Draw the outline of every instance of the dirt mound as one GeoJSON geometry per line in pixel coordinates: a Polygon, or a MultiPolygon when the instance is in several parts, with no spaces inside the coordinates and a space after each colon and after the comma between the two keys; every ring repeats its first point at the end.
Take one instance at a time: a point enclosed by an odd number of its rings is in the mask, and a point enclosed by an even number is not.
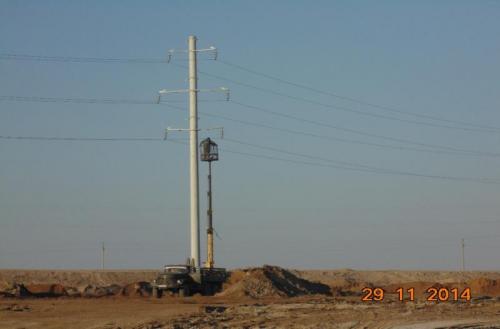
{"type": "MultiPolygon", "coordinates": [[[[80,287],[80,289],[77,289],[81,297],[93,298],[97,298],[101,297],[118,295],[121,293],[122,289],[119,285],[101,286],[89,285],[84,287],[80,287]]],[[[79,295],[75,293],[73,296],[76,297],[79,295]]]]}
{"type": "Polygon", "coordinates": [[[330,287],[324,284],[308,281],[297,276],[291,272],[279,267],[266,265],[261,268],[252,268],[233,271],[225,285],[225,290],[218,295],[225,296],[240,297],[247,296],[255,298],[268,297],[290,297],[315,294],[331,295],[330,287]]]}
{"type": "Polygon", "coordinates": [[[151,296],[152,289],[150,283],[142,281],[141,282],[137,282],[130,284],[127,285],[123,288],[122,293],[123,296],[134,297],[147,297],[151,296]]]}
{"type": "Polygon", "coordinates": [[[28,284],[26,285],[19,285],[18,290],[20,296],[25,297],[59,297],[67,295],[65,287],[59,284],[28,284]]]}
{"type": "Polygon", "coordinates": [[[149,282],[141,281],[122,286],[115,284],[103,286],[93,285],[84,285],[77,287],[65,286],[58,284],[15,284],[7,288],[0,292],[0,297],[32,297],[36,298],[43,297],[71,297],[98,298],[112,296],[141,297],[147,297],[151,296],[151,287],[149,282]]]}

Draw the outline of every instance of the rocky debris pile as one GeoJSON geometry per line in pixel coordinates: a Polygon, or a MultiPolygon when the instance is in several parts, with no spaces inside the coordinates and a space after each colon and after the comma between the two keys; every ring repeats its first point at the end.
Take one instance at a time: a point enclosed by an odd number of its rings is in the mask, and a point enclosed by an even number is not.
{"type": "Polygon", "coordinates": [[[46,297],[60,297],[66,295],[66,291],[65,287],[59,284],[30,284],[26,285],[20,285],[19,288],[20,292],[19,292],[21,296],[46,297]]]}
{"type": "Polygon", "coordinates": [[[28,285],[14,283],[13,284],[4,288],[0,293],[0,297],[38,297],[58,297],[66,295],[64,287],[60,285],[54,284],[26,284],[28,285]]]}
{"type": "MultiPolygon", "coordinates": [[[[238,270],[232,272],[229,279],[224,285],[224,290],[219,295],[232,297],[247,296],[254,298],[271,297],[289,297],[318,294],[325,295],[331,295],[332,291],[329,286],[324,284],[310,281],[302,278],[290,271],[276,266],[265,265],[263,267],[238,270]]],[[[138,281],[124,285],[119,285],[115,284],[107,285],[85,284],[77,286],[64,286],[60,284],[13,284],[10,288],[4,289],[4,296],[11,297],[71,297],[98,298],[110,296],[139,297],[151,297],[152,289],[149,282],[143,281],[138,281]]]]}
{"type": "Polygon", "coordinates": [[[331,295],[330,287],[324,284],[303,279],[297,276],[288,270],[275,266],[264,265],[263,267],[257,268],[252,268],[234,271],[232,272],[228,281],[225,285],[225,289],[218,295],[225,296],[229,296],[240,297],[247,296],[255,298],[270,297],[291,297],[316,294],[331,295]]]}
{"type": "Polygon", "coordinates": [[[84,285],[77,287],[68,287],[58,284],[21,284],[15,283],[0,292],[0,297],[19,297],[44,298],[67,297],[73,297],[96,298],[111,296],[142,297],[146,297],[150,296],[152,290],[148,282],[141,281],[122,286],[114,284],[106,286],[84,285]]]}
{"type": "Polygon", "coordinates": [[[88,286],[83,286],[76,289],[72,289],[72,297],[86,297],[90,298],[95,297],[101,297],[121,295],[122,291],[122,287],[118,285],[100,286],[90,285],[86,285],[88,286]]]}
{"type": "MultiPolygon", "coordinates": [[[[351,274],[342,276],[332,277],[317,283],[319,277],[317,272],[309,272],[289,270],[274,266],[264,265],[266,266],[231,271],[228,279],[224,284],[223,291],[217,295],[230,298],[246,297],[257,298],[290,297],[312,295],[334,296],[361,295],[363,287],[374,287],[374,282],[367,277],[359,278],[351,274]]],[[[125,297],[145,298],[151,296],[152,290],[146,276],[142,280],[134,280],[127,284],[119,280],[115,283],[108,281],[111,277],[109,273],[107,280],[98,284],[97,276],[92,276],[92,281],[72,281],[62,278],[62,273],[56,273],[55,279],[61,277],[61,281],[48,281],[49,277],[42,279],[33,277],[31,281],[23,281],[15,279],[0,281],[0,298],[13,298],[17,297],[38,298],[70,297],[87,298],[116,297],[120,296],[125,297]]],[[[445,287],[449,289],[456,287],[461,288],[470,287],[473,297],[489,296],[494,297],[500,297],[500,280],[492,274],[490,277],[480,276],[467,280],[467,283],[460,281],[436,283],[438,281],[408,281],[397,283],[391,283],[377,286],[392,292],[399,288],[414,288],[416,297],[421,298],[426,296],[426,289],[430,287],[445,287]]],[[[11,276],[18,278],[30,277],[26,276],[11,276]]]]}
{"type": "Polygon", "coordinates": [[[152,294],[152,289],[150,283],[142,281],[138,282],[126,285],[122,290],[121,293],[123,296],[134,297],[150,297],[152,294]]]}

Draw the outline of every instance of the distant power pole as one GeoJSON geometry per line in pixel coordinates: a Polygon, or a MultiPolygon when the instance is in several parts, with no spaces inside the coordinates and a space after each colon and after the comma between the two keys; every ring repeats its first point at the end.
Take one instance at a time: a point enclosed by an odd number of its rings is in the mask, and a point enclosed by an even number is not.
{"type": "Polygon", "coordinates": [[[105,266],[105,246],[104,242],[102,242],[101,257],[101,269],[104,270],[105,266]]]}
{"type": "Polygon", "coordinates": [[[465,240],[463,237],[461,240],[462,262],[462,271],[465,272],[465,240]]]}

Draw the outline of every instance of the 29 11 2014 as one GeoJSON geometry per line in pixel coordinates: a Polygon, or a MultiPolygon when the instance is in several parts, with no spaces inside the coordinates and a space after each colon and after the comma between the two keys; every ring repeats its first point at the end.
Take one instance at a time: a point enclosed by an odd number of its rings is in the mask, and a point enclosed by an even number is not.
{"type": "MultiPolygon", "coordinates": [[[[457,288],[435,287],[430,287],[425,290],[425,299],[430,302],[466,301],[466,302],[470,301],[472,297],[470,288],[457,288]]],[[[362,296],[361,300],[365,302],[379,302],[385,299],[387,291],[382,288],[366,287],[362,289],[362,296]]],[[[414,301],[416,293],[415,288],[403,288],[401,287],[389,292],[397,295],[399,301],[414,301]]]]}

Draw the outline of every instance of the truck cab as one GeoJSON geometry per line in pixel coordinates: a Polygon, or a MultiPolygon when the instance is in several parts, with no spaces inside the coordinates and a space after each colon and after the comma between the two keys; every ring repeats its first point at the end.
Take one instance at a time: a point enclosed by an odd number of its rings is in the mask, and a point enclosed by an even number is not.
{"type": "Polygon", "coordinates": [[[188,265],[165,265],[162,271],[159,272],[157,278],[151,283],[153,295],[153,297],[160,298],[162,297],[163,293],[168,293],[182,297],[186,297],[196,293],[200,293],[203,295],[213,295],[222,289],[222,285],[226,278],[227,277],[225,269],[211,268],[202,268],[196,269],[195,267],[188,265]]]}

